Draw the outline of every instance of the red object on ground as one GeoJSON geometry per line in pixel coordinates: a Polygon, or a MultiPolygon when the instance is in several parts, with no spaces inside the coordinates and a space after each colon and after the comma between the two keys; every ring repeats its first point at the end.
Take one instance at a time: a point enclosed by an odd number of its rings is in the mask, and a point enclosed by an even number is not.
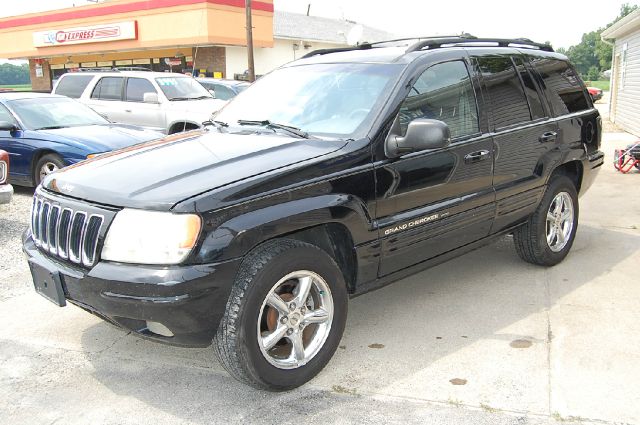
{"type": "Polygon", "coordinates": [[[616,149],[614,153],[614,165],[615,169],[625,174],[632,170],[634,167],[640,169],[640,156],[638,152],[640,152],[640,141],[626,149],[616,149]]]}

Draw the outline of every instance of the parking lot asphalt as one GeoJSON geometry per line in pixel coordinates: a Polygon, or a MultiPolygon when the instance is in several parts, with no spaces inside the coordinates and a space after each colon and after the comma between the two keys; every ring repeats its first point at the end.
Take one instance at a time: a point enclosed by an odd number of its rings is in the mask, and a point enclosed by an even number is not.
{"type": "Polygon", "coordinates": [[[58,308],[33,292],[26,262],[20,251],[20,234],[27,225],[32,191],[18,188],[12,204],[0,208],[0,419],[6,424],[239,423],[414,423],[457,424],[640,423],[640,324],[638,270],[640,263],[640,171],[624,175],[613,171],[612,151],[637,139],[625,133],[612,132],[604,135],[605,164],[594,186],[581,198],[580,224],[573,249],[563,264],[547,269],[524,263],[517,257],[510,237],[366,295],[350,300],[347,328],[336,355],[318,377],[295,391],[275,394],[253,390],[234,381],[217,362],[210,349],[182,349],[145,341],[111,326],[73,306],[58,308]]]}

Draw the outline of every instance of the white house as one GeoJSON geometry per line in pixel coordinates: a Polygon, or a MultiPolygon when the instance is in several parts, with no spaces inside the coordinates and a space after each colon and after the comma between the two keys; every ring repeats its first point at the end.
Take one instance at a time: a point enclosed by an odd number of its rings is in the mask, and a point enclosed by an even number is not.
{"type": "Polygon", "coordinates": [[[601,36],[603,41],[614,44],[612,63],[611,87],[610,120],[626,131],[640,137],[640,8],[612,25],[602,32],[601,36]]]}

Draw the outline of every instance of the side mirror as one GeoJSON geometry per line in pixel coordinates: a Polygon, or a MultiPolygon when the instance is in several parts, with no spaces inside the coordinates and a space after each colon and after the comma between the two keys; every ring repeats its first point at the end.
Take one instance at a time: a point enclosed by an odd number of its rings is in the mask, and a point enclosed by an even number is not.
{"type": "Polygon", "coordinates": [[[214,98],[216,98],[215,90],[211,89],[208,90],[209,92],[213,97],[214,98]]]}
{"type": "Polygon", "coordinates": [[[410,122],[407,129],[406,135],[403,137],[391,133],[387,139],[385,149],[387,156],[394,158],[413,152],[434,149],[443,148],[449,145],[450,141],[450,131],[448,125],[442,121],[430,119],[419,118],[410,122]]]}
{"type": "Polygon", "coordinates": [[[0,131],[6,131],[13,132],[19,130],[18,126],[16,124],[8,122],[9,121],[0,121],[0,131]]]}
{"type": "Polygon", "coordinates": [[[146,103],[159,103],[159,101],[158,94],[153,92],[147,92],[143,94],[143,102],[146,103]]]}

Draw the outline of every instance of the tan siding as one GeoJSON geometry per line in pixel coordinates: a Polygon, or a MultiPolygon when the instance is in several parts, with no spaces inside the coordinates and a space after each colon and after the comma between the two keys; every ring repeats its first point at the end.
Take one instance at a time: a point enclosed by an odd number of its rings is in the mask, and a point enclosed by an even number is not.
{"type": "Polygon", "coordinates": [[[626,67],[626,73],[623,87],[619,86],[615,118],[616,124],[625,130],[640,137],[640,29],[635,32],[616,40],[616,53],[622,54],[622,48],[624,43],[628,43],[626,67]]]}

